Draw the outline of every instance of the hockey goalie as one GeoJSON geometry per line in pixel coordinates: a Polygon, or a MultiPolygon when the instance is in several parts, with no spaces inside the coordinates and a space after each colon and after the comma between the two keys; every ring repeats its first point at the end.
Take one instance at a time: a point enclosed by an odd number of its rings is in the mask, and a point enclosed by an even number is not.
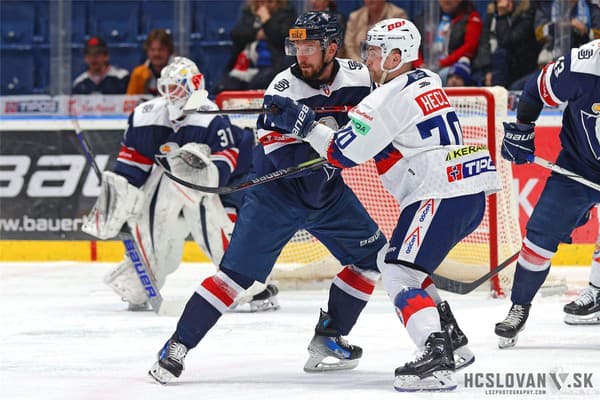
{"type": "MultiPolygon", "coordinates": [[[[164,286],[166,277],[177,269],[181,261],[185,239],[189,234],[215,265],[219,265],[232,233],[236,216],[243,194],[239,192],[221,196],[189,190],[167,179],[154,162],[155,157],[164,161],[164,167],[169,168],[176,176],[199,185],[215,187],[231,184],[242,179],[250,171],[254,141],[253,133],[231,124],[227,117],[201,114],[185,115],[182,108],[193,91],[204,90],[204,78],[192,61],[183,57],[177,57],[163,69],[157,85],[161,96],[139,105],[130,116],[113,171],[105,171],[102,176],[101,192],[83,227],[83,231],[100,239],[110,239],[118,234],[123,224],[128,223],[145,263],[154,275],[158,289],[164,286]]],[[[148,306],[146,294],[129,257],[125,258],[104,280],[128,305],[129,310],[146,310],[148,306]]],[[[278,309],[276,285],[258,283],[235,301],[249,304],[250,311],[278,309]]],[[[206,99],[205,106],[216,110],[218,106],[206,99]]]]}

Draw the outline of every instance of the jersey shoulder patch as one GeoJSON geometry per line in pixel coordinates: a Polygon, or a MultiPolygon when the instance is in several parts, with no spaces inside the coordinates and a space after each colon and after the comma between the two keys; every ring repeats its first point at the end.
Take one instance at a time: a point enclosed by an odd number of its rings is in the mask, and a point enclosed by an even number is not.
{"type": "Polygon", "coordinates": [[[371,81],[370,76],[367,66],[357,61],[349,59],[337,59],[340,65],[340,69],[338,73],[341,79],[335,79],[341,82],[341,85],[353,87],[358,86],[371,86],[371,81]]]}
{"type": "Polygon", "coordinates": [[[136,127],[153,125],[166,126],[170,126],[170,122],[168,116],[168,112],[166,106],[166,100],[160,97],[143,103],[137,106],[134,111],[133,122],[133,126],[136,127]]]}
{"type": "Polygon", "coordinates": [[[571,50],[570,56],[571,58],[571,72],[595,75],[596,76],[600,76],[600,39],[598,39],[571,50]]]}
{"type": "Polygon", "coordinates": [[[283,96],[290,89],[292,80],[296,79],[291,73],[290,68],[287,69],[277,74],[271,83],[268,87],[265,94],[272,94],[270,95],[277,94],[283,96]]]}

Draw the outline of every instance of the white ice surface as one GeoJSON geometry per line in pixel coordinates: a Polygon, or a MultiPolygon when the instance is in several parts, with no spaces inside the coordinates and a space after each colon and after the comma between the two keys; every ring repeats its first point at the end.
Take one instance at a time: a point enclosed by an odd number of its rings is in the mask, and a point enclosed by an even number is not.
{"type": "MultiPolygon", "coordinates": [[[[519,396],[486,394],[485,388],[464,388],[465,375],[457,372],[458,390],[452,393],[420,394],[397,393],[393,389],[393,370],[413,357],[413,346],[382,290],[378,288],[348,340],[363,347],[364,356],[356,370],[323,374],[306,374],[302,370],[307,354],[305,349],[311,337],[320,307],[326,307],[327,290],[297,291],[282,291],[279,296],[281,311],[260,314],[227,313],[188,356],[182,377],[168,386],[161,386],[152,382],[146,374],[159,349],[174,330],[178,316],[157,316],[150,312],[127,313],[124,304],[102,282],[102,277],[112,266],[107,264],[54,263],[50,264],[0,264],[0,399],[129,399],[133,400],[250,399],[342,399],[457,399],[514,398],[519,396]]],[[[570,299],[568,295],[536,298],[527,326],[514,350],[499,350],[492,326],[506,315],[510,300],[488,300],[483,292],[465,296],[447,295],[462,328],[468,336],[477,360],[465,373],[546,373],[551,372],[592,373],[594,388],[584,393],[570,389],[559,392],[548,382],[547,393],[532,398],[600,398],[600,326],[572,327],[562,323],[562,305],[570,299]]],[[[205,276],[212,273],[212,267],[190,264],[181,267],[170,279],[163,293],[167,300],[183,303],[205,276]]],[[[565,268],[559,271],[570,278],[572,289],[582,288],[588,269],[565,268]]]]}

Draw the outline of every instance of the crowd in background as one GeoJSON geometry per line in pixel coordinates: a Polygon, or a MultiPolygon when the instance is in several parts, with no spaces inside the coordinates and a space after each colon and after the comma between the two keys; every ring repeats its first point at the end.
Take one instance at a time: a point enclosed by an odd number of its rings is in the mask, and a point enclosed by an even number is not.
{"type": "MultiPolygon", "coordinates": [[[[445,86],[503,86],[511,90],[521,90],[528,77],[563,53],[555,39],[559,30],[570,32],[570,47],[577,47],[591,40],[600,38],[600,0],[569,0],[561,5],[559,1],[519,0],[497,0],[489,2],[485,17],[479,14],[472,0],[439,0],[439,19],[429,47],[421,52],[422,56],[415,64],[439,73],[445,86]],[[570,18],[564,19],[565,3],[570,18]],[[563,26],[564,21],[570,21],[567,27],[563,26]]],[[[286,0],[248,0],[231,32],[232,52],[221,77],[210,90],[213,95],[225,90],[264,89],[278,72],[289,65],[294,59],[284,55],[284,41],[297,15],[294,6],[286,0]]],[[[131,72],[111,65],[107,47],[102,38],[94,36],[86,41],[84,51],[87,70],[74,80],[73,94],[156,94],[156,79],[174,54],[173,42],[168,31],[157,29],[149,33],[144,45],[147,60],[131,72]]],[[[379,20],[398,17],[412,20],[423,35],[425,23],[423,15],[409,16],[405,10],[385,0],[364,0],[364,6],[350,13],[347,21],[337,9],[335,0],[309,0],[310,10],[327,11],[336,16],[345,30],[343,49],[340,56],[361,61],[360,44],[369,29],[379,20]]]]}

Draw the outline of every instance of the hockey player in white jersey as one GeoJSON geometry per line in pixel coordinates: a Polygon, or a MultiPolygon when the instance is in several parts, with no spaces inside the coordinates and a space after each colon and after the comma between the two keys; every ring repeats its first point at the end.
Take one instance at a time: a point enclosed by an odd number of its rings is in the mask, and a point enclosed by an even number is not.
{"type": "MultiPolygon", "coordinates": [[[[232,233],[237,209],[241,201],[241,194],[222,196],[191,191],[164,178],[160,168],[153,167],[155,155],[164,156],[173,174],[204,186],[223,186],[234,182],[247,174],[251,165],[251,154],[254,143],[253,134],[231,124],[226,116],[183,115],[182,108],[193,91],[204,89],[204,80],[196,65],[188,58],[178,57],[162,70],[158,83],[159,97],[139,105],[131,114],[114,170],[103,172],[101,193],[83,228],[85,232],[102,239],[114,238],[124,223],[128,222],[144,258],[156,278],[159,290],[164,284],[167,275],[175,271],[181,261],[185,239],[190,234],[215,265],[219,264],[232,233]]],[[[105,277],[105,281],[129,306],[130,310],[147,309],[146,295],[130,259],[126,257],[115,269],[105,277]]],[[[259,291],[268,290],[258,298],[246,297],[252,310],[276,308],[276,287],[259,287],[259,291]]],[[[207,104],[217,110],[217,106],[207,100],[207,104]]]]}
{"type": "MultiPolygon", "coordinates": [[[[444,320],[451,316],[447,303],[442,301],[430,277],[451,249],[480,224],[484,213],[486,195],[501,189],[494,164],[487,149],[479,146],[464,146],[460,122],[443,89],[438,75],[426,69],[413,69],[412,62],[417,59],[421,36],[412,22],[402,19],[388,19],[378,23],[368,32],[363,54],[374,81],[378,81],[381,85],[349,112],[350,123],[337,130],[315,122],[314,113],[309,107],[280,96],[265,97],[264,106],[267,110],[280,109],[263,115],[264,123],[290,136],[306,141],[333,165],[340,168],[352,167],[373,158],[385,187],[399,202],[401,209],[399,220],[389,244],[379,253],[378,262],[384,285],[411,338],[422,352],[416,359],[396,369],[395,388],[400,391],[433,390],[451,390],[457,386],[452,377],[456,366],[452,351],[466,343],[466,338],[454,321],[450,329],[444,326],[444,320]]],[[[472,353],[468,352],[465,359],[459,360],[463,366],[474,360],[472,353]]]]}
{"type": "MultiPolygon", "coordinates": [[[[556,161],[557,165],[574,172],[595,183],[600,183],[600,40],[595,40],[577,48],[571,49],[566,55],[545,66],[538,75],[526,83],[517,111],[517,123],[504,123],[505,134],[502,146],[502,157],[518,165],[534,161],[535,143],[534,124],[540,114],[544,104],[555,107],[563,103],[568,103],[564,111],[560,139],[562,148],[556,161]]],[[[552,259],[560,242],[571,242],[571,233],[591,207],[600,203],[600,192],[554,172],[548,179],[541,195],[527,224],[525,236],[515,271],[511,296],[512,306],[506,318],[495,325],[495,332],[499,337],[499,348],[511,347],[516,344],[519,332],[523,330],[535,295],[548,275],[552,259]]],[[[599,293],[594,287],[590,287],[587,297],[597,305],[599,293]]]]}

